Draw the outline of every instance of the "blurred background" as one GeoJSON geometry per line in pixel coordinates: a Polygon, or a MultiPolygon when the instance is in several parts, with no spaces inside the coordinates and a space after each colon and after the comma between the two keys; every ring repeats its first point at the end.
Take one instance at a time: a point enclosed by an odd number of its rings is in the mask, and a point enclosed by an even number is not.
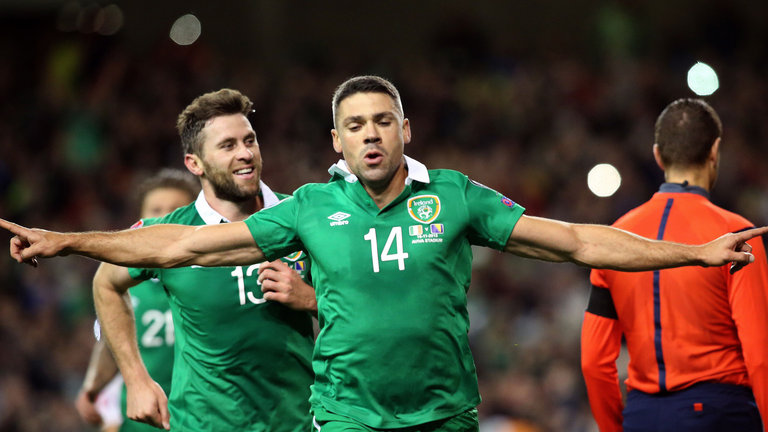
{"type": "MultiPolygon", "coordinates": [[[[399,87],[414,136],[405,152],[433,168],[453,168],[501,192],[527,208],[529,214],[577,222],[612,223],[619,215],[650,198],[664,178],[651,157],[654,118],[672,99],[701,95],[717,109],[724,123],[721,174],[711,199],[717,204],[740,213],[759,225],[768,224],[768,93],[765,82],[768,39],[768,2],[555,0],[546,2],[399,0],[385,2],[244,0],[240,1],[123,1],[0,0],[0,216],[24,224],[58,230],[103,230],[129,227],[138,213],[133,192],[139,181],[163,167],[182,167],[182,153],[174,126],[178,113],[197,95],[224,87],[238,88],[256,102],[256,131],[265,163],[263,178],[274,189],[288,193],[305,182],[326,182],[328,166],[340,157],[332,151],[330,101],[334,87],[350,76],[372,73],[386,77],[399,87]]],[[[579,366],[579,331],[589,289],[588,270],[569,264],[539,263],[478,248],[470,297],[471,337],[484,400],[480,406],[482,432],[595,431],[579,366]]],[[[69,257],[45,261],[37,270],[0,258],[0,431],[92,431],[78,419],[73,402],[83,378],[93,340],[93,307],[89,284],[97,263],[81,258],[69,257]]]]}

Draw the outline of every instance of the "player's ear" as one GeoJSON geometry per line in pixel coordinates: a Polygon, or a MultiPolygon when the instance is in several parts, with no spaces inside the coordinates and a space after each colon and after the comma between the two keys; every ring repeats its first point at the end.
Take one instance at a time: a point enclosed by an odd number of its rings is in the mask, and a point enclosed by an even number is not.
{"type": "Polygon", "coordinates": [[[338,153],[342,153],[342,147],[340,141],[339,135],[336,129],[332,129],[331,131],[333,146],[334,150],[338,153]]]}
{"type": "Polygon", "coordinates": [[[202,162],[200,158],[196,154],[186,153],[184,157],[184,163],[186,167],[190,172],[196,176],[201,176],[204,172],[202,162]]]}
{"type": "Polygon", "coordinates": [[[403,140],[404,144],[408,144],[411,140],[411,132],[410,123],[407,117],[403,121],[403,140]]]}
{"type": "Polygon", "coordinates": [[[654,144],[653,147],[653,152],[654,158],[657,164],[662,171],[664,171],[665,167],[661,157],[659,148],[658,144],[654,144]]]}
{"type": "Polygon", "coordinates": [[[715,163],[717,163],[719,156],[719,147],[721,140],[719,136],[714,142],[711,148],[709,156],[709,160],[715,163]]]}

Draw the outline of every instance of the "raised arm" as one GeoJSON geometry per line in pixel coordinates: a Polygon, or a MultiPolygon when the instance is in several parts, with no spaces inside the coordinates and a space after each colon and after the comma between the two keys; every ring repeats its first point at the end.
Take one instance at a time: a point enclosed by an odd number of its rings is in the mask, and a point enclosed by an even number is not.
{"type": "Polygon", "coordinates": [[[138,347],[133,309],[127,290],[139,282],[131,278],[126,268],[104,263],[102,263],[94,276],[93,285],[94,302],[103,333],[124,379],[127,392],[127,416],[132,419],[168,429],[169,421],[167,406],[167,398],[162,389],[150,376],[142,360],[138,347]]]}
{"type": "Polygon", "coordinates": [[[526,257],[558,262],[567,261],[594,268],[604,268],[625,271],[643,271],[691,265],[710,266],[721,266],[733,262],[732,273],[754,260],[748,240],[768,232],[768,227],[757,228],[737,233],[726,234],[708,243],[700,245],[689,245],[648,239],[619,229],[602,225],[574,224],[543,218],[528,216],[521,216],[508,240],[505,251],[526,257]]]}
{"type": "Polygon", "coordinates": [[[10,254],[15,260],[37,266],[37,259],[62,255],[75,254],[114,264],[135,267],[179,267],[191,265],[216,266],[249,264],[264,261],[264,255],[253,239],[244,221],[208,226],[160,225],[114,232],[62,233],[28,228],[0,219],[0,228],[4,228],[15,234],[10,243],[10,254]]]}

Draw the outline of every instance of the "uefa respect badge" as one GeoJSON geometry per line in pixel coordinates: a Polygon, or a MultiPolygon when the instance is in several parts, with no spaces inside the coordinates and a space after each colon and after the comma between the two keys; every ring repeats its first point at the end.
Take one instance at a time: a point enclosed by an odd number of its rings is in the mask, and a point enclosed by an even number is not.
{"type": "Polygon", "coordinates": [[[407,207],[409,215],[418,222],[428,224],[437,219],[441,209],[440,199],[435,195],[421,195],[415,197],[409,198],[407,202],[407,207]]]}

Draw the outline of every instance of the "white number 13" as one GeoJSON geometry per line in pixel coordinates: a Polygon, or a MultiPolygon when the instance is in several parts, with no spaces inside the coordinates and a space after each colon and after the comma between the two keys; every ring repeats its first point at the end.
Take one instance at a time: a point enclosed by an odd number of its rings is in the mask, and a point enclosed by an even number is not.
{"type": "MultiPolygon", "coordinates": [[[[390,232],[384,247],[381,253],[381,261],[398,261],[398,270],[403,271],[405,268],[405,259],[409,258],[409,254],[403,252],[402,228],[398,226],[392,228],[390,232]],[[390,253],[394,242],[396,253],[390,253]]],[[[371,228],[363,238],[371,243],[371,254],[374,273],[378,273],[380,270],[376,232],[375,228],[371,228]]]]}
{"type": "MultiPolygon", "coordinates": [[[[237,279],[239,295],[240,305],[246,305],[246,294],[249,301],[254,304],[266,303],[266,299],[255,297],[253,293],[245,290],[245,276],[251,277],[254,272],[258,270],[259,264],[253,264],[247,268],[245,274],[242,266],[238,266],[232,271],[231,275],[237,279]]],[[[261,285],[257,280],[257,286],[261,285]]]]}

